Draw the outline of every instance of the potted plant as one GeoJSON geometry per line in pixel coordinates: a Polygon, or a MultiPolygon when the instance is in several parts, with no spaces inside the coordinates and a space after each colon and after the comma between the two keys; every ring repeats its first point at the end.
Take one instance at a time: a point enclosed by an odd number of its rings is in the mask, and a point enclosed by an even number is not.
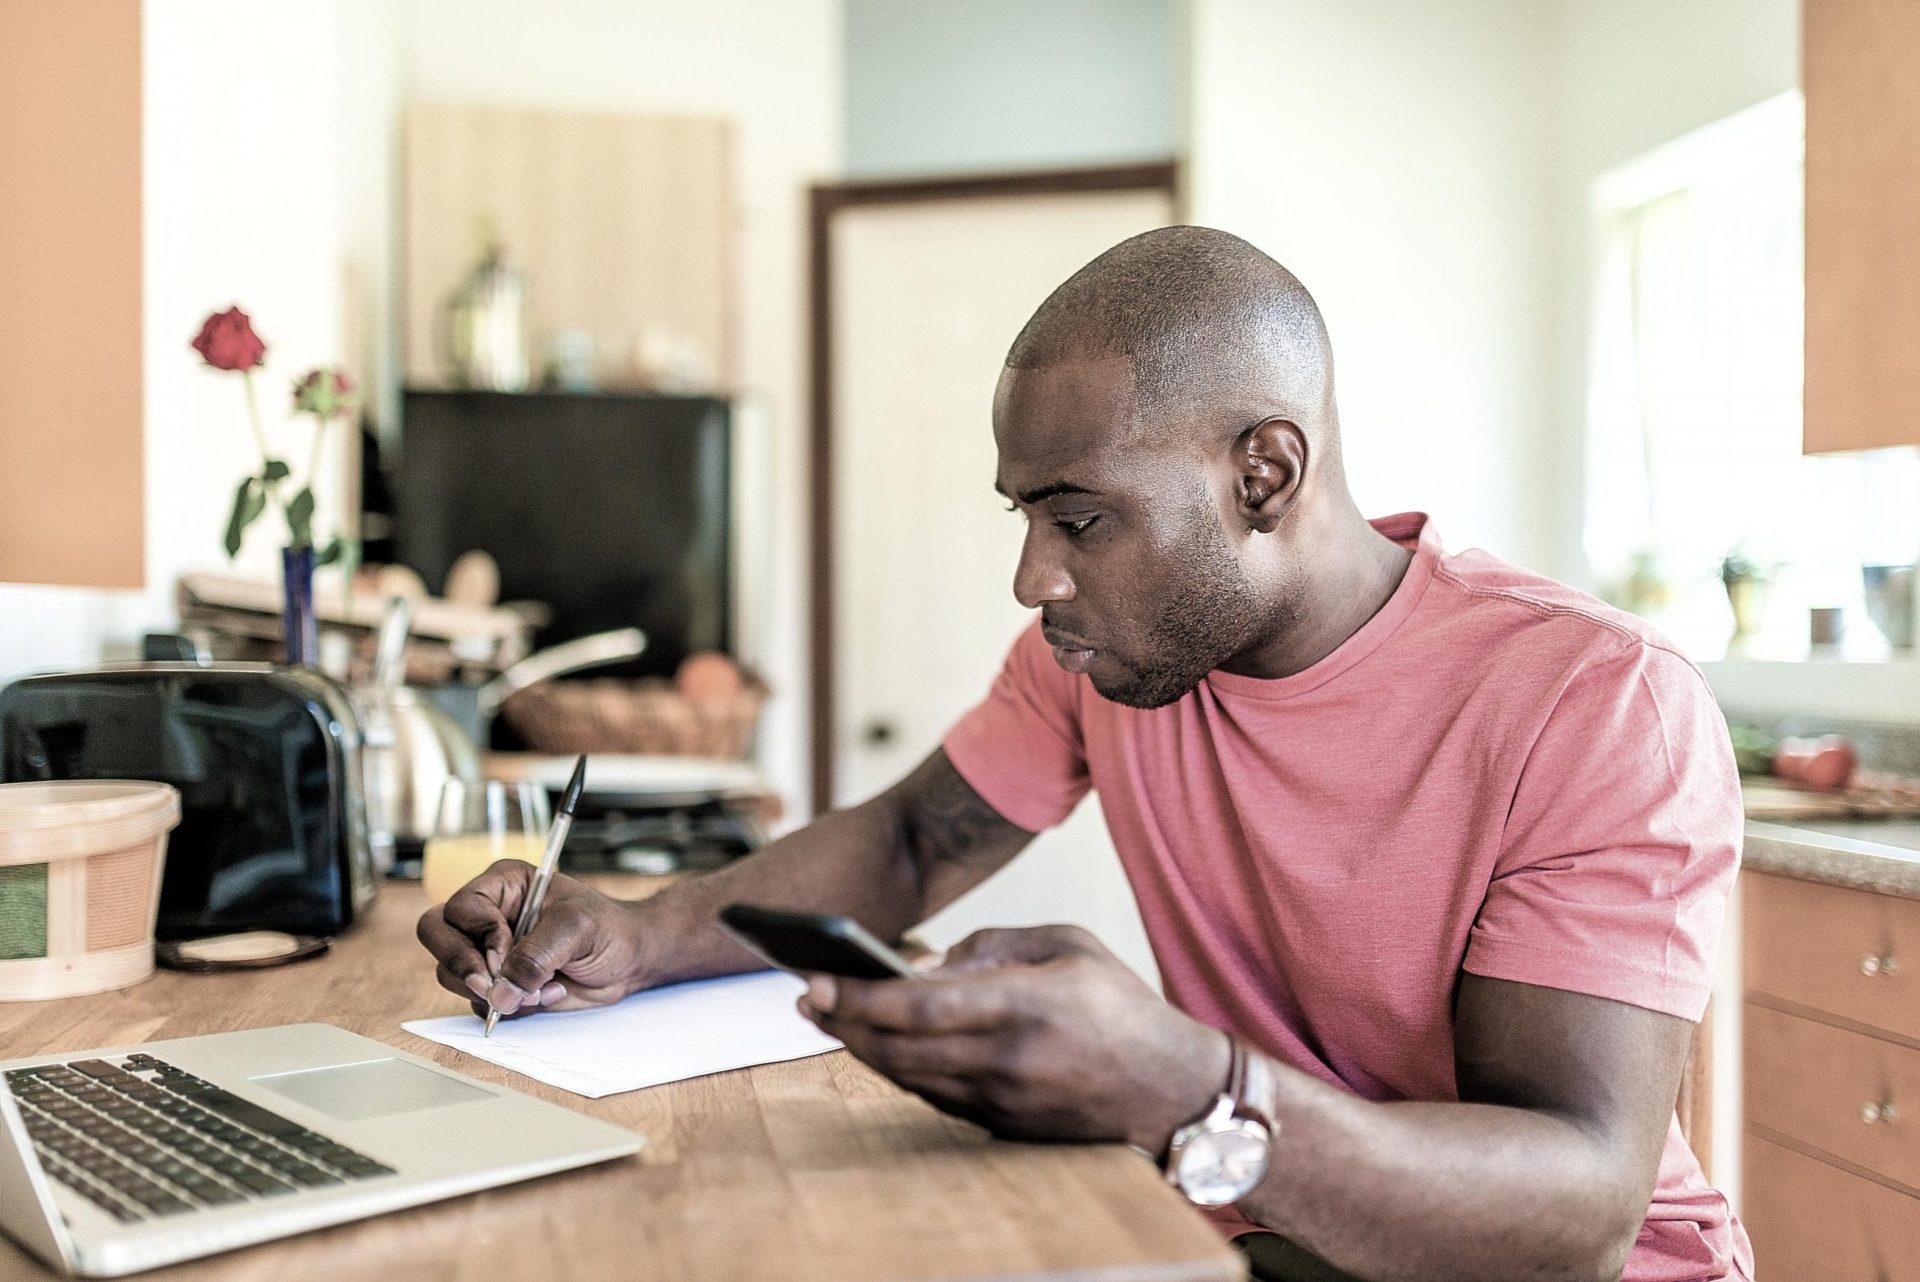
{"type": "Polygon", "coordinates": [[[1772,578],[1771,572],[1761,566],[1737,547],[1724,557],[1720,569],[1720,577],[1727,594],[1734,621],[1733,643],[1743,642],[1751,638],[1760,628],[1765,612],[1767,590],[1772,578]]]}

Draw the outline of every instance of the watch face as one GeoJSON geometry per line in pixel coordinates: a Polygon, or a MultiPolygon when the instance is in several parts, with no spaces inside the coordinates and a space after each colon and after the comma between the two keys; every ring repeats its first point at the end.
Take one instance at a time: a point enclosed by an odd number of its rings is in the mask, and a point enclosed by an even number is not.
{"type": "Polygon", "coordinates": [[[1217,1129],[1209,1129],[1193,1136],[1179,1152],[1173,1172],[1177,1185],[1190,1201],[1205,1207],[1231,1204],[1251,1193],[1265,1176],[1270,1158],[1270,1140],[1265,1128],[1242,1118],[1217,1129]]]}

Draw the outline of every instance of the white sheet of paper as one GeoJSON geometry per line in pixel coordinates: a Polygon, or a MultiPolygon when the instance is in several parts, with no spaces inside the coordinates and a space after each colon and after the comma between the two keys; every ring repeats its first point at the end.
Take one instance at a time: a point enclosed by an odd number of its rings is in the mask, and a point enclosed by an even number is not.
{"type": "Polygon", "coordinates": [[[492,1038],[484,1038],[482,1021],[470,1014],[403,1023],[406,1031],[591,1099],[727,1070],[806,1057],[838,1048],[840,1044],[811,1025],[793,1007],[805,984],[793,975],[775,971],[691,982],[635,994],[612,1006],[571,1012],[549,1012],[497,1024],[492,1038]]]}

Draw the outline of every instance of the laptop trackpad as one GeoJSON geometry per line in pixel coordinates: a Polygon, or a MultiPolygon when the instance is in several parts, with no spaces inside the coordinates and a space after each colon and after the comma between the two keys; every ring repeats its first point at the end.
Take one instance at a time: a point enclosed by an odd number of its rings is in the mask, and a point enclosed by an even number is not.
{"type": "Polygon", "coordinates": [[[357,1121],[490,1098],[492,1093],[398,1058],[259,1076],[247,1079],[254,1085],[343,1121],[357,1121]]]}

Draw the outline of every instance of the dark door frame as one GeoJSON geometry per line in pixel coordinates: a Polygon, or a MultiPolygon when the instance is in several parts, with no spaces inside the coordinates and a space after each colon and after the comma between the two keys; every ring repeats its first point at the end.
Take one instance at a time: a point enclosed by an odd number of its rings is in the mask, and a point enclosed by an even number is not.
{"type": "Polygon", "coordinates": [[[1178,166],[1173,160],[1116,166],[912,180],[891,180],[816,185],[810,192],[809,214],[810,437],[808,446],[810,575],[809,670],[812,811],[823,815],[830,807],[834,780],[834,667],[833,458],[835,401],[832,380],[831,222],[837,213],[851,208],[983,198],[1145,190],[1167,192],[1178,219],[1182,208],[1178,166]]]}

